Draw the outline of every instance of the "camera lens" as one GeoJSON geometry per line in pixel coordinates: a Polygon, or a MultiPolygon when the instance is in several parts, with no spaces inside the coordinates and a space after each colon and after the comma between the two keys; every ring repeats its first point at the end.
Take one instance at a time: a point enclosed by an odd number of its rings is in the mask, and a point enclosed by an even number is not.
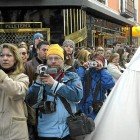
{"type": "Polygon", "coordinates": [[[41,70],[44,71],[45,71],[45,67],[42,67],[41,70]]]}

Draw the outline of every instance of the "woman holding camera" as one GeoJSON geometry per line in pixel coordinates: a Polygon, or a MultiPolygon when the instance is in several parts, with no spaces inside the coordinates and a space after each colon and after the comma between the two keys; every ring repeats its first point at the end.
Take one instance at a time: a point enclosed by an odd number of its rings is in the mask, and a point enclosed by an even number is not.
{"type": "MultiPolygon", "coordinates": [[[[96,100],[102,104],[104,102],[105,98],[105,96],[106,90],[112,88],[114,85],[115,84],[113,79],[112,77],[106,69],[103,69],[103,63],[105,62],[104,57],[98,54],[94,54],[94,56],[92,56],[91,62],[93,62],[93,64],[97,64],[92,67],[89,62],[85,63],[84,64],[84,68],[83,66],[78,69],[77,68],[77,72],[81,79],[83,87],[83,97],[81,101],[78,106],[82,111],[83,112],[88,115],[90,113],[89,108],[91,106],[93,106],[94,100],[96,100]],[[95,92],[97,95],[98,96],[94,98],[95,92]],[[88,70],[84,70],[88,68],[90,69],[88,70]]],[[[93,111],[89,116],[94,120],[97,114],[96,110],[95,112],[93,111]]],[[[95,109],[94,106],[93,109],[95,109]]]]}
{"type": "Polygon", "coordinates": [[[23,140],[28,140],[28,135],[27,122],[26,124],[27,119],[27,115],[26,104],[25,106],[24,101],[28,88],[29,80],[27,76],[23,74],[24,70],[21,57],[17,49],[14,45],[7,43],[1,45],[2,50],[0,54],[0,123],[1,121],[0,128],[0,140],[23,140]]]}

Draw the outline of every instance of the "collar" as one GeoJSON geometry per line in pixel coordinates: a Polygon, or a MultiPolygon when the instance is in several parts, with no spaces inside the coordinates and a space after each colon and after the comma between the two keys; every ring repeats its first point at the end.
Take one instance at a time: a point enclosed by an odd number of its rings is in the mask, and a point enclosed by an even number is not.
{"type": "Polygon", "coordinates": [[[37,56],[36,59],[37,60],[39,64],[43,64],[46,65],[46,61],[45,59],[43,63],[37,56]]]}
{"type": "Polygon", "coordinates": [[[58,75],[59,76],[53,75],[55,74],[50,74],[50,76],[51,76],[58,81],[62,81],[61,80],[64,76],[64,72],[61,71],[63,70],[61,70],[58,75]]]}

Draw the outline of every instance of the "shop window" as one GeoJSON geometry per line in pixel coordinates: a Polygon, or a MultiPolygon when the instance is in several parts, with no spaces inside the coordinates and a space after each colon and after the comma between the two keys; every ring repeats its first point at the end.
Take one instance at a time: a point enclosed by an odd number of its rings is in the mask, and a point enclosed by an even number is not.
{"type": "MultiPolygon", "coordinates": [[[[46,8],[42,9],[38,8],[30,9],[21,7],[21,9],[20,10],[18,6],[18,9],[12,10],[11,9],[7,10],[0,10],[0,16],[1,22],[33,22],[35,23],[30,26],[31,29],[34,28],[50,28],[50,37],[51,43],[58,44],[62,45],[62,44],[64,40],[64,36],[63,19],[63,13],[62,9],[48,9],[46,8]],[[42,27],[38,24],[35,22],[40,22],[42,23],[42,27]]],[[[12,29],[16,29],[16,26],[14,27],[12,27],[12,29]]],[[[23,29],[20,26],[18,28],[23,29]]]]}

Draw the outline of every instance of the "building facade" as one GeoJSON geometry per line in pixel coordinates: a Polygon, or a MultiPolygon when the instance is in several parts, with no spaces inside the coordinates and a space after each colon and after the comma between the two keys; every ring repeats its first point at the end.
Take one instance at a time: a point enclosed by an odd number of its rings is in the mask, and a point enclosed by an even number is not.
{"type": "Polygon", "coordinates": [[[139,36],[134,36],[133,38],[132,30],[134,26],[138,26],[140,22],[140,16],[137,14],[140,13],[140,4],[139,0],[77,0],[43,0],[39,1],[35,0],[23,0],[25,1],[17,0],[12,1],[10,0],[5,1],[0,1],[0,43],[8,42],[17,44],[22,41],[26,42],[28,45],[32,43],[33,34],[36,32],[40,32],[44,35],[44,39],[48,41],[53,44],[56,43],[62,45],[63,41],[67,39],[71,39],[75,42],[76,46],[96,46],[111,47],[113,42],[116,40],[118,40],[125,44],[131,45],[132,43],[139,45],[139,36]]]}

